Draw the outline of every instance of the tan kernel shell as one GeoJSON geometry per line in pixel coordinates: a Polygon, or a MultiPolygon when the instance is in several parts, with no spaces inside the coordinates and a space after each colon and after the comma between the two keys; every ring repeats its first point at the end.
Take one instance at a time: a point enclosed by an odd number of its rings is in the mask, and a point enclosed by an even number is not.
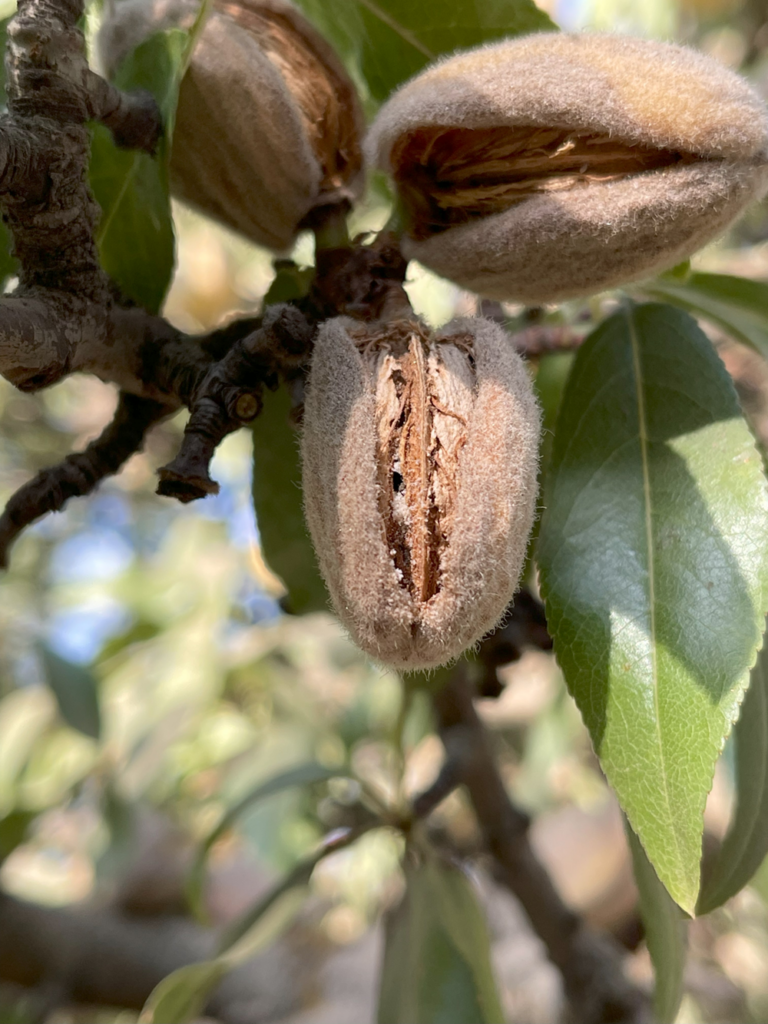
{"type": "MultiPolygon", "coordinates": [[[[315,206],[357,194],[362,186],[360,142],[363,118],[354,88],[333,50],[293,6],[282,0],[239,0],[230,4],[216,3],[198,39],[180,90],[174,130],[171,163],[171,191],[178,198],[274,252],[290,247],[301,221],[315,206]],[[323,142],[309,137],[306,117],[286,79],[285,68],[259,44],[259,36],[229,15],[226,8],[241,8],[244,19],[264,16],[278,18],[289,27],[329,77],[345,115],[353,124],[347,138],[351,139],[347,177],[328,186],[313,143],[323,142]]],[[[199,6],[195,0],[122,0],[100,34],[100,48],[107,71],[113,71],[128,52],[155,31],[175,25],[190,26],[199,6]]]]}
{"type": "Polygon", "coordinates": [[[454,128],[478,130],[503,127],[543,127],[616,140],[617,144],[680,152],[687,158],[679,163],[613,180],[590,180],[571,188],[540,192],[506,209],[419,239],[405,239],[404,251],[446,277],[490,297],[537,303],[563,300],[652,274],[683,259],[722,232],[752,199],[759,198],[768,186],[768,114],[764,103],[743,79],[708,56],[677,45],[609,35],[544,33],[503,42],[463,53],[437,63],[405,85],[383,106],[369,133],[366,145],[369,158],[397,175],[390,158],[399,141],[419,129],[454,128]]]}
{"type": "Polygon", "coordinates": [[[441,588],[428,602],[419,602],[401,585],[387,547],[379,506],[375,385],[371,360],[365,361],[348,332],[360,327],[355,321],[339,318],[323,325],[316,341],[305,408],[302,446],[305,511],[320,566],[338,616],[358,645],[375,659],[403,670],[431,668],[456,658],[498,623],[516,591],[535,514],[540,416],[527,371],[502,328],[491,321],[459,318],[438,333],[437,340],[469,335],[473,337],[476,381],[466,443],[459,457],[453,532],[442,563],[441,588]]]}

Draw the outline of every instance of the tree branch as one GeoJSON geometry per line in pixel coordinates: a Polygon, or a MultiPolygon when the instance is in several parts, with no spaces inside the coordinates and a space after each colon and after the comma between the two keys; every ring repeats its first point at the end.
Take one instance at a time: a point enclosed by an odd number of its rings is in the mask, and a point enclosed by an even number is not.
{"type": "Polygon", "coordinates": [[[122,409],[142,410],[131,428],[120,412],[115,424],[86,451],[41,474],[12,498],[0,523],[0,565],[18,531],[47,511],[60,509],[69,497],[90,492],[105,475],[114,472],[141,442],[146,425],[183,404],[192,412],[178,456],[160,471],[159,492],[187,502],[218,490],[208,470],[215,448],[226,435],[259,415],[263,385],[275,387],[280,376],[295,376],[307,362],[315,326],[321,320],[343,312],[369,319],[388,315],[408,302],[402,287],[406,264],[392,239],[381,237],[371,245],[319,251],[317,278],[310,296],[297,308],[277,307],[248,335],[231,329],[206,340],[183,335],[160,317],[120,305],[100,263],[94,234],[100,211],[88,189],[89,138],[86,121],[96,119],[109,127],[118,144],[153,152],[163,128],[155,101],[146,94],[125,95],[88,68],[79,22],[83,0],[21,0],[8,29],[8,114],[0,119],[0,196],[20,267],[18,291],[0,301],[0,373],[22,391],[37,391],[76,371],[90,372],[149,405],[123,399],[122,409]]]}
{"type": "Polygon", "coordinates": [[[308,360],[314,330],[297,308],[286,305],[270,307],[257,330],[239,341],[194,384],[189,403],[192,412],[180,451],[172,463],[161,469],[158,492],[186,502],[218,491],[218,485],[209,477],[209,465],[216,448],[225,436],[256,417],[262,408],[262,385],[276,387],[280,376],[298,368],[308,360]]]}
{"type": "Polygon", "coordinates": [[[27,526],[48,512],[60,511],[70,498],[90,494],[106,476],[116,473],[128,458],[139,449],[149,427],[173,410],[159,403],[123,393],[120,397],[115,416],[105,431],[82,452],[69,455],[57,466],[45,469],[16,492],[8,502],[0,519],[0,568],[7,567],[9,549],[21,531],[27,526]]]}
{"type": "MultiPolygon", "coordinates": [[[[471,799],[485,846],[495,861],[500,881],[517,897],[552,960],[561,972],[573,1019],[587,1024],[647,1024],[651,1018],[648,998],[624,976],[621,950],[609,937],[596,934],[563,903],[544,867],[538,862],[527,837],[529,817],[512,804],[493,756],[491,739],[475,711],[467,664],[463,662],[456,667],[447,685],[432,697],[439,730],[446,752],[446,762],[435,784],[415,801],[414,812],[423,817],[457,785],[464,784],[471,799]]],[[[482,643],[478,656],[481,662],[488,656],[490,665],[499,665],[505,645],[511,661],[518,657],[523,643],[550,649],[531,606],[536,601],[529,594],[516,616],[514,607],[508,625],[482,643]]]]}
{"type": "MultiPolygon", "coordinates": [[[[101,907],[50,908],[27,902],[0,892],[0,979],[54,995],[56,1004],[76,1003],[141,1008],[156,985],[173,970],[215,956],[220,936],[214,931],[177,916],[139,918],[101,907]]],[[[230,972],[213,993],[205,1010],[224,1024],[254,1024],[283,1016],[301,1005],[302,985],[292,982],[306,965],[308,951],[293,949],[289,937],[230,972]]]]}

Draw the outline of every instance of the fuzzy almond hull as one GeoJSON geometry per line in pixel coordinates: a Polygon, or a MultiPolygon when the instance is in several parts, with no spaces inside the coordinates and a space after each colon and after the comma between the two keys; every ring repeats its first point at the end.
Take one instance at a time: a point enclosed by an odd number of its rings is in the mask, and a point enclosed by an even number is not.
{"type": "MultiPolygon", "coordinates": [[[[180,89],[173,133],[170,171],[172,195],[255,242],[280,253],[291,246],[304,218],[316,207],[354,198],[363,187],[361,143],[363,116],[354,87],[332,48],[292,4],[282,0],[215,0],[197,41],[180,89]]],[[[121,0],[103,24],[99,37],[100,58],[111,75],[134,47],[157,31],[177,26],[191,27],[200,7],[197,0],[121,0]]]]}
{"type": "Polygon", "coordinates": [[[376,428],[376,379],[350,334],[355,322],[339,318],[321,327],[314,353],[304,417],[303,472],[306,517],[335,611],[357,644],[376,660],[405,671],[435,667],[455,659],[498,624],[516,591],[535,514],[540,416],[526,368],[501,327],[485,320],[459,319],[440,332],[438,342],[471,335],[475,378],[466,430],[451,489],[453,505],[449,543],[443,552],[437,591],[424,602],[404,587],[382,519],[380,449],[376,428]]]}
{"type": "Polygon", "coordinates": [[[720,161],[709,161],[675,167],[570,191],[543,193],[505,211],[437,234],[423,241],[403,240],[404,254],[473,292],[502,301],[516,301],[532,305],[564,301],[653,276],[684,260],[724,231],[751,201],[759,199],[768,187],[768,160],[760,158],[747,165],[720,161]]]}
{"type": "Polygon", "coordinates": [[[406,254],[466,288],[492,298],[539,304],[582,296],[650,276],[676,264],[719,235],[768,187],[768,113],[764,101],[743,78],[704,54],[676,45],[613,35],[541,33],[470,50],[437,62],[400,88],[381,109],[366,139],[369,158],[394,176],[407,223],[406,254]]]}

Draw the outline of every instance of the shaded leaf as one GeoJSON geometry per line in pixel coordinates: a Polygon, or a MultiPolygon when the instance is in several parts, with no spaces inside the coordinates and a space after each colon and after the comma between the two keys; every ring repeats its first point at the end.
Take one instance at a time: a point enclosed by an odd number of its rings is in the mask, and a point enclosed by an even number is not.
{"type": "Polygon", "coordinates": [[[332,770],[316,762],[308,762],[277,774],[260,784],[226,812],[219,823],[206,838],[199,847],[188,878],[187,891],[190,901],[199,913],[206,861],[211,848],[234,824],[238,818],[258,802],[292,787],[308,785],[327,780],[340,774],[338,770],[332,770]]]}
{"type": "Polygon", "coordinates": [[[417,73],[441,55],[515,35],[556,28],[551,19],[530,0],[453,0],[449,5],[442,0],[421,0],[420,4],[407,0],[338,0],[331,6],[323,0],[299,0],[299,5],[364,79],[374,99],[382,102],[400,84],[417,73]]]}
{"type": "Polygon", "coordinates": [[[640,911],[644,927],[647,946],[653,964],[655,977],[654,1013],[657,1024],[674,1024],[683,995],[683,985],[687,946],[687,921],[681,910],[671,898],[662,884],[647,857],[637,837],[628,826],[627,833],[632,856],[634,872],[640,899],[640,911]]]}
{"type": "Polygon", "coordinates": [[[209,996],[227,971],[227,965],[218,959],[187,965],[173,972],[161,981],[152,992],[139,1018],[140,1024],[185,1024],[202,1015],[209,996]]]}
{"type": "Polygon", "coordinates": [[[708,340],[689,316],[668,306],[651,304],[624,308],[600,326],[577,353],[558,418],[538,549],[548,620],[560,666],[585,720],[604,770],[663,884],[682,907],[691,914],[697,898],[704,806],[718,756],[735,718],[763,630],[768,551],[768,497],[760,457],[740,412],[732,382],[708,340]]]}
{"type": "Polygon", "coordinates": [[[765,905],[768,906],[768,857],[762,863],[753,877],[750,882],[750,889],[757,893],[765,905]]]}
{"type": "Polygon", "coordinates": [[[47,647],[42,646],[41,650],[46,676],[46,680],[55,697],[63,719],[73,728],[87,736],[99,740],[101,732],[101,723],[97,682],[92,672],[83,666],[68,661],[60,657],[47,647]]]}
{"type": "Polygon", "coordinates": [[[667,274],[646,286],[643,290],[715,323],[734,338],[750,346],[768,359],[768,284],[735,276],[703,273],[690,273],[680,281],[667,274]]]}
{"type": "Polygon", "coordinates": [[[315,268],[298,266],[293,260],[276,259],[273,264],[275,271],[275,276],[263,300],[264,307],[274,304],[291,302],[304,297],[308,292],[315,275],[315,268]]]}
{"type": "Polygon", "coordinates": [[[768,652],[764,646],[752,671],[748,690],[734,731],[737,801],[732,821],[712,869],[704,879],[697,907],[697,914],[708,913],[736,894],[750,881],[768,854],[768,652]]]}
{"type": "MultiPolygon", "coordinates": [[[[541,438],[539,482],[540,491],[543,492],[551,458],[556,422],[565,387],[572,368],[575,356],[574,352],[555,352],[542,356],[539,361],[534,384],[535,390],[542,412],[542,429],[541,438]]],[[[538,515],[533,524],[525,568],[521,577],[524,581],[529,575],[529,561],[534,553],[542,520],[538,515]]]]}
{"type": "Polygon", "coordinates": [[[406,867],[406,890],[400,905],[388,916],[377,1020],[382,1024],[499,1024],[504,1020],[494,980],[490,958],[490,943],[486,923],[471,883],[460,869],[434,856],[420,865],[406,867]]]}
{"type": "Polygon", "coordinates": [[[0,864],[24,841],[29,826],[37,816],[37,812],[21,810],[13,810],[0,819],[0,864]]]}
{"type": "Polygon", "coordinates": [[[109,841],[96,862],[97,878],[103,887],[114,886],[116,881],[126,876],[132,862],[136,861],[138,854],[140,809],[138,804],[123,797],[118,790],[113,779],[108,776],[105,780],[101,798],[101,812],[109,834],[109,841]]]}
{"type": "Polygon", "coordinates": [[[113,637],[106,642],[99,653],[97,663],[102,664],[106,663],[111,659],[126,651],[131,645],[141,643],[154,638],[162,631],[157,623],[144,618],[139,618],[130,625],[124,632],[113,637]]]}
{"type": "Polygon", "coordinates": [[[304,520],[298,435],[290,423],[291,399],[286,387],[282,386],[275,392],[265,392],[263,410],[253,423],[253,497],[263,554],[270,567],[282,580],[288,592],[286,609],[296,614],[328,609],[327,591],[318,570],[313,547],[304,520]]]}
{"type": "Polygon", "coordinates": [[[163,117],[164,133],[155,156],[133,150],[120,149],[114,144],[110,131],[101,125],[94,125],[90,167],[90,186],[103,211],[96,235],[102,265],[127,297],[153,313],[159,310],[170,282],[174,264],[175,246],[170,204],[169,177],[170,150],[178,93],[185,68],[190,42],[190,33],[179,29],[170,29],[154,35],[136,49],[121,65],[115,77],[115,85],[127,91],[145,88],[155,97],[163,117]]]}

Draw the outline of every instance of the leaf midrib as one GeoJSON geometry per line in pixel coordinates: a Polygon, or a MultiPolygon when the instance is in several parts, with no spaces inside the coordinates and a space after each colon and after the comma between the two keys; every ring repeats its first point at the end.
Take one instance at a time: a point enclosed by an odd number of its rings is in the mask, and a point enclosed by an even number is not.
{"type": "Polygon", "coordinates": [[[648,574],[650,637],[651,642],[655,731],[658,746],[663,786],[663,795],[671,828],[675,841],[675,851],[678,867],[682,872],[683,862],[675,818],[672,813],[665,754],[661,733],[659,698],[659,678],[656,639],[656,572],[653,539],[650,472],[648,453],[648,437],[644,396],[643,377],[639,346],[633,311],[629,308],[626,313],[632,354],[637,404],[638,428],[641,455],[646,542],[648,554],[648,574]]]}
{"type": "Polygon", "coordinates": [[[119,209],[125,200],[129,187],[137,175],[141,154],[135,152],[131,165],[130,171],[126,174],[121,188],[114,200],[111,208],[99,227],[97,234],[97,245],[101,246],[106,238],[111,228],[112,223],[119,209]]]}
{"type": "Polygon", "coordinates": [[[430,61],[435,59],[436,55],[431,51],[411,32],[390,16],[371,0],[356,0],[360,5],[394,32],[400,36],[402,40],[415,49],[430,61]]]}

